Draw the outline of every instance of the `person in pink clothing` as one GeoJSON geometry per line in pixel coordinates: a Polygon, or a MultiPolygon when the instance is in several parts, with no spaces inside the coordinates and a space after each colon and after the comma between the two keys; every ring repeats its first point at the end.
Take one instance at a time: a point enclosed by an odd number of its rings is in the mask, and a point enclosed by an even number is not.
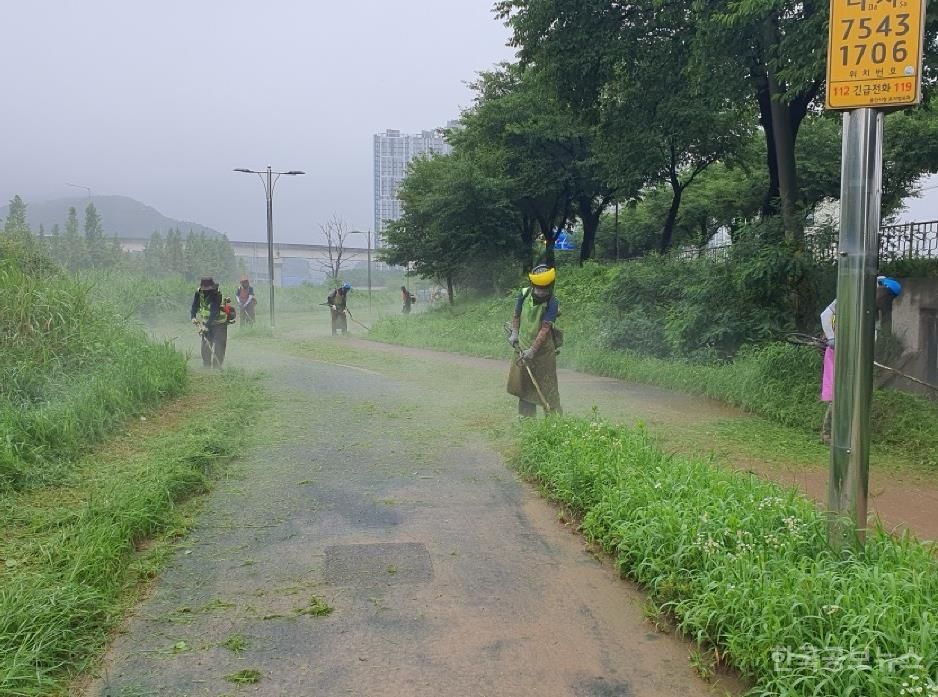
{"type": "Polygon", "coordinates": [[[834,375],[834,355],[836,308],[836,299],[826,307],[820,316],[822,327],[827,344],[824,353],[820,400],[828,404],[822,424],[821,439],[826,445],[831,443],[833,393],[834,375]]]}
{"type": "MultiPolygon", "coordinates": [[[[827,342],[824,354],[820,401],[828,403],[821,429],[821,438],[824,443],[830,445],[831,439],[834,389],[835,341],[836,311],[837,301],[835,298],[822,313],[820,317],[824,336],[827,342]]],[[[877,276],[876,304],[878,312],[877,331],[879,326],[879,319],[892,301],[896,297],[901,293],[901,284],[894,279],[884,276],[877,276]]]]}

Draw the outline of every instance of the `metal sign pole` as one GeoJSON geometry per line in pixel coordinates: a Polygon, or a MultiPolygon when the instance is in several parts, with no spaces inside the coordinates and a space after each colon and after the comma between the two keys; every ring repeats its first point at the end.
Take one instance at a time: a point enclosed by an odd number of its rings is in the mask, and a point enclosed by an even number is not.
{"type": "Polygon", "coordinates": [[[883,111],[920,104],[925,0],[830,0],[826,108],[844,111],[839,258],[838,272],[831,463],[828,495],[829,513],[829,541],[834,548],[865,540],[869,470],[870,414],[875,334],[875,299],[881,199],[883,111]]]}
{"type": "Polygon", "coordinates": [[[865,540],[869,471],[870,417],[873,377],[873,356],[875,332],[875,299],[881,195],[883,112],[876,109],[862,108],[844,113],[839,258],[838,270],[833,415],[830,477],[828,500],[830,514],[829,540],[836,549],[854,541],[861,543],[865,540]]]}

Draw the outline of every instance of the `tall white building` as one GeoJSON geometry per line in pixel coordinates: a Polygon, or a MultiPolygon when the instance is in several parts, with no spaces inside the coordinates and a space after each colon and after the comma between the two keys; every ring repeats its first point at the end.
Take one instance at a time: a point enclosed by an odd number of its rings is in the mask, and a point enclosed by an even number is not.
{"type": "MultiPolygon", "coordinates": [[[[399,187],[406,173],[407,166],[413,159],[430,153],[445,154],[451,153],[451,148],[444,140],[441,128],[412,135],[402,133],[398,130],[388,130],[383,134],[375,134],[374,139],[374,225],[376,246],[380,246],[386,226],[386,221],[399,219],[402,213],[401,204],[397,197],[399,187]]],[[[453,121],[447,126],[454,126],[453,121]]]]}

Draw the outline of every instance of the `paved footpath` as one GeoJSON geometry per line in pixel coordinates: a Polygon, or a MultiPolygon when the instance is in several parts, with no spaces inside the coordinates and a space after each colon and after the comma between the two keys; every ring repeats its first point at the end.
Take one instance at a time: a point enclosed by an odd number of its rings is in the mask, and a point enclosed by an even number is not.
{"type": "Polygon", "coordinates": [[[491,445],[493,436],[504,435],[514,417],[511,399],[491,386],[490,370],[445,357],[392,352],[354,340],[286,336],[286,340],[256,339],[230,342],[229,364],[261,369],[274,406],[249,427],[265,432],[267,441],[246,454],[212,493],[191,536],[181,543],[150,596],[140,604],[115,642],[88,694],[115,697],[246,694],[279,696],[614,697],[688,696],[736,693],[741,688],[726,678],[717,688],[700,680],[689,663],[690,644],[658,632],[643,617],[644,594],[618,578],[610,563],[593,557],[579,535],[559,521],[557,511],[514,475],[491,445]],[[260,672],[257,683],[239,685],[224,678],[248,669],[260,672]],[[314,596],[334,608],[327,617],[308,612],[314,596]]]}

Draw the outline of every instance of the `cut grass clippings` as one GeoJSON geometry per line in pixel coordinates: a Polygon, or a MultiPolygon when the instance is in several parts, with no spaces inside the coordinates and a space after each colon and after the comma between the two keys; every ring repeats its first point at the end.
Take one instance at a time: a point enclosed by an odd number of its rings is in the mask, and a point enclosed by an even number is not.
{"type": "Polygon", "coordinates": [[[310,598],[308,605],[302,608],[296,610],[297,614],[312,616],[329,616],[335,609],[324,599],[315,595],[310,598]]]}
{"type": "Polygon", "coordinates": [[[229,682],[240,685],[255,684],[260,681],[262,675],[261,671],[254,669],[246,669],[224,676],[224,679],[229,682]]]}
{"type": "Polygon", "coordinates": [[[826,517],[798,493],[741,473],[715,468],[710,462],[665,455],[645,432],[573,418],[557,418],[523,424],[516,466],[541,484],[546,494],[581,515],[583,533],[614,556],[621,573],[643,584],[660,610],[672,616],[680,629],[755,683],[750,695],[889,697],[938,694],[938,566],[931,549],[907,535],[899,540],[879,529],[870,532],[864,551],[835,554],[826,543],[826,517]]]}
{"type": "Polygon", "coordinates": [[[258,386],[242,374],[227,371],[223,374],[203,375],[193,380],[195,392],[113,443],[75,464],[60,485],[20,492],[8,491],[0,497],[0,555],[6,562],[0,562],[0,694],[14,696],[65,694],[68,680],[84,669],[106,642],[138,584],[154,575],[153,561],[140,564],[141,554],[137,552],[148,538],[178,529],[178,503],[208,489],[220,463],[236,454],[242,443],[241,429],[226,428],[225,421],[239,419],[239,410],[256,409],[258,386]]]}

